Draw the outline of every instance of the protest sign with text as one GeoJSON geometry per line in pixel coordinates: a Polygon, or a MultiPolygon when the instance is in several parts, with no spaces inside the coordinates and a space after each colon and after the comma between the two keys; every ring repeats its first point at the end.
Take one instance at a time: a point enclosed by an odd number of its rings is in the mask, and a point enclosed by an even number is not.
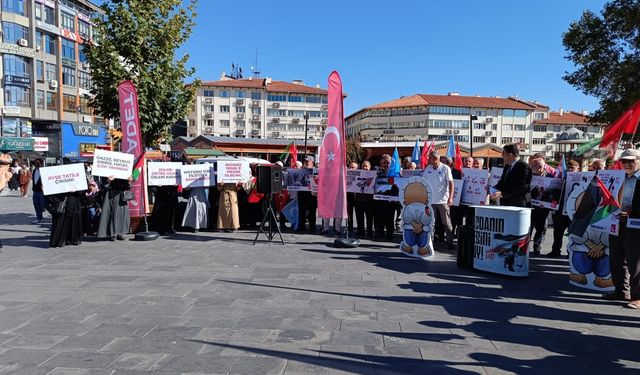
{"type": "Polygon", "coordinates": [[[177,186],[180,181],[180,171],[183,164],[179,162],[148,162],[147,166],[148,186],[177,186]]]}
{"type": "Polygon", "coordinates": [[[92,171],[93,176],[108,177],[113,176],[118,179],[128,179],[132,174],[134,155],[132,154],[95,149],[92,171]]]}
{"type": "Polygon", "coordinates": [[[220,183],[238,183],[236,182],[244,183],[250,180],[251,176],[251,172],[250,167],[248,162],[243,160],[235,160],[231,161],[217,161],[217,181],[220,183]]]}
{"type": "Polygon", "coordinates": [[[39,169],[41,178],[44,195],[49,195],[63,193],[86,190],[87,188],[87,180],[83,163],[77,163],[75,164],[71,164],[48,167],[42,167],[39,169]]]}
{"type": "Polygon", "coordinates": [[[462,193],[460,199],[460,203],[464,205],[486,205],[487,195],[488,193],[487,188],[489,181],[489,175],[488,171],[481,169],[463,168],[462,172],[463,174],[463,179],[462,193]]]}
{"type": "Polygon", "coordinates": [[[365,170],[361,170],[349,169],[347,172],[347,192],[356,193],[370,194],[374,194],[375,190],[375,183],[377,175],[376,171],[365,170]]]}
{"type": "Polygon", "coordinates": [[[215,179],[212,173],[212,165],[208,163],[203,164],[187,165],[182,165],[180,173],[181,177],[181,183],[183,188],[188,188],[207,187],[215,185],[215,179]]]}

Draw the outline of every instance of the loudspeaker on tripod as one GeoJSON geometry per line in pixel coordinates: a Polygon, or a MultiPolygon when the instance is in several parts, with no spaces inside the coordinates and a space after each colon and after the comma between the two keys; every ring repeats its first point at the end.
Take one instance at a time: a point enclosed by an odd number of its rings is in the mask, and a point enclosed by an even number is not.
{"type": "Polygon", "coordinates": [[[283,179],[282,168],[278,165],[260,165],[256,167],[257,192],[260,193],[269,195],[274,194],[281,193],[283,185],[283,179]]]}

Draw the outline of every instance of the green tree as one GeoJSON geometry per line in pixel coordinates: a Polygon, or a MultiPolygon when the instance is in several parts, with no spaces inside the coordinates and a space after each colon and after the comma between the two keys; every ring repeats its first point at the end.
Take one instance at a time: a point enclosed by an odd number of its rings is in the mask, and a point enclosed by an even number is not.
{"type": "Polygon", "coordinates": [[[566,72],[563,79],[586,94],[594,96],[600,100],[600,108],[592,114],[591,121],[605,123],[612,122],[637,100],[640,99],[640,32],[640,0],[615,0],[606,3],[600,15],[588,10],[584,11],[580,19],[572,23],[567,32],[563,34],[563,44],[568,53],[567,59],[574,63],[577,69],[573,73],[566,72]]]}
{"type": "Polygon", "coordinates": [[[347,164],[354,162],[359,164],[362,162],[365,155],[365,150],[361,146],[360,141],[356,138],[348,138],[346,141],[346,154],[347,164]]]}
{"type": "Polygon", "coordinates": [[[190,35],[194,26],[196,0],[191,0],[185,8],[182,0],[108,0],[103,5],[105,16],[95,19],[97,33],[94,42],[85,45],[86,55],[91,68],[91,75],[93,83],[91,105],[100,116],[114,119],[119,124],[119,107],[117,87],[122,80],[131,80],[138,90],[141,126],[145,145],[155,145],[168,136],[170,126],[185,116],[192,107],[198,80],[192,85],[185,85],[185,81],[195,73],[195,68],[187,68],[188,54],[177,57],[177,51],[190,35]]]}

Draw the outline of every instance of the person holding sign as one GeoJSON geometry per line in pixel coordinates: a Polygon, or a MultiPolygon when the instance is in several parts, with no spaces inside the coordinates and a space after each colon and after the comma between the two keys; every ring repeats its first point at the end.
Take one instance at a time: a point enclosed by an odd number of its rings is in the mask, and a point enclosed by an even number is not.
{"type": "Polygon", "coordinates": [[[240,228],[240,223],[237,192],[242,188],[242,183],[217,183],[217,190],[220,192],[219,197],[218,211],[217,224],[217,228],[226,232],[232,232],[240,228]]]}
{"type": "Polygon", "coordinates": [[[526,207],[530,206],[531,198],[530,187],[532,175],[532,170],[526,163],[519,159],[519,151],[516,145],[510,144],[503,147],[502,155],[505,165],[500,179],[495,187],[495,192],[491,194],[491,199],[500,199],[500,206],[526,207]]]}
{"type": "MultiPolygon", "coordinates": [[[[531,236],[535,229],[535,234],[533,237],[533,251],[532,256],[539,256],[542,242],[543,244],[546,233],[547,221],[550,210],[546,208],[535,206],[531,212],[531,227],[529,232],[531,236]]],[[[532,175],[547,177],[548,174],[545,168],[546,163],[543,158],[535,158],[530,161],[530,166],[532,170],[532,175]]],[[[536,191],[536,194],[542,195],[542,191],[536,191]]]]}
{"type": "Polygon", "coordinates": [[[160,234],[175,234],[175,216],[178,206],[178,193],[177,186],[156,186],[154,193],[154,203],[151,221],[155,230],[160,234]]]}
{"type": "MultiPolygon", "coordinates": [[[[563,241],[564,235],[571,221],[571,219],[563,213],[565,201],[561,198],[557,210],[552,214],[553,222],[553,238],[552,249],[550,253],[546,254],[547,257],[554,258],[561,257],[561,249],[563,245],[563,241]]],[[[579,164],[574,160],[567,161],[567,173],[579,172],[579,164]]],[[[565,178],[563,192],[567,190],[568,188],[565,175],[565,178]]]]}
{"type": "Polygon", "coordinates": [[[131,191],[131,186],[130,182],[133,178],[125,179],[117,179],[111,175],[103,185],[104,199],[98,230],[98,238],[107,238],[111,241],[120,240],[125,240],[124,235],[128,233],[130,228],[130,222],[128,202],[130,197],[129,193],[124,194],[131,191]]]}
{"type": "Polygon", "coordinates": [[[620,155],[620,161],[626,174],[622,189],[622,193],[619,232],[618,236],[609,235],[611,271],[615,291],[604,296],[607,300],[618,300],[629,301],[626,307],[634,309],[640,309],[640,251],[638,251],[638,243],[640,243],[640,182],[640,152],[635,149],[627,149],[620,155]]]}
{"type": "Polygon", "coordinates": [[[82,207],[84,192],[73,192],[67,193],[56,194],[48,196],[49,204],[52,217],[52,222],[49,243],[49,248],[62,247],[66,245],[72,245],[76,246],[81,244],[83,232],[82,207]]]}

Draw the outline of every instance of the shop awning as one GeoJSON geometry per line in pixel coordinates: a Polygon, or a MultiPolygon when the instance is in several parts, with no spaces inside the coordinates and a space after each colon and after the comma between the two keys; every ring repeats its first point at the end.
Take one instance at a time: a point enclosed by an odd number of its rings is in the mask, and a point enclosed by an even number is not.
{"type": "Polygon", "coordinates": [[[186,148],[183,152],[183,156],[187,158],[197,158],[217,156],[224,156],[225,154],[224,152],[216,148],[208,149],[186,148]]]}

